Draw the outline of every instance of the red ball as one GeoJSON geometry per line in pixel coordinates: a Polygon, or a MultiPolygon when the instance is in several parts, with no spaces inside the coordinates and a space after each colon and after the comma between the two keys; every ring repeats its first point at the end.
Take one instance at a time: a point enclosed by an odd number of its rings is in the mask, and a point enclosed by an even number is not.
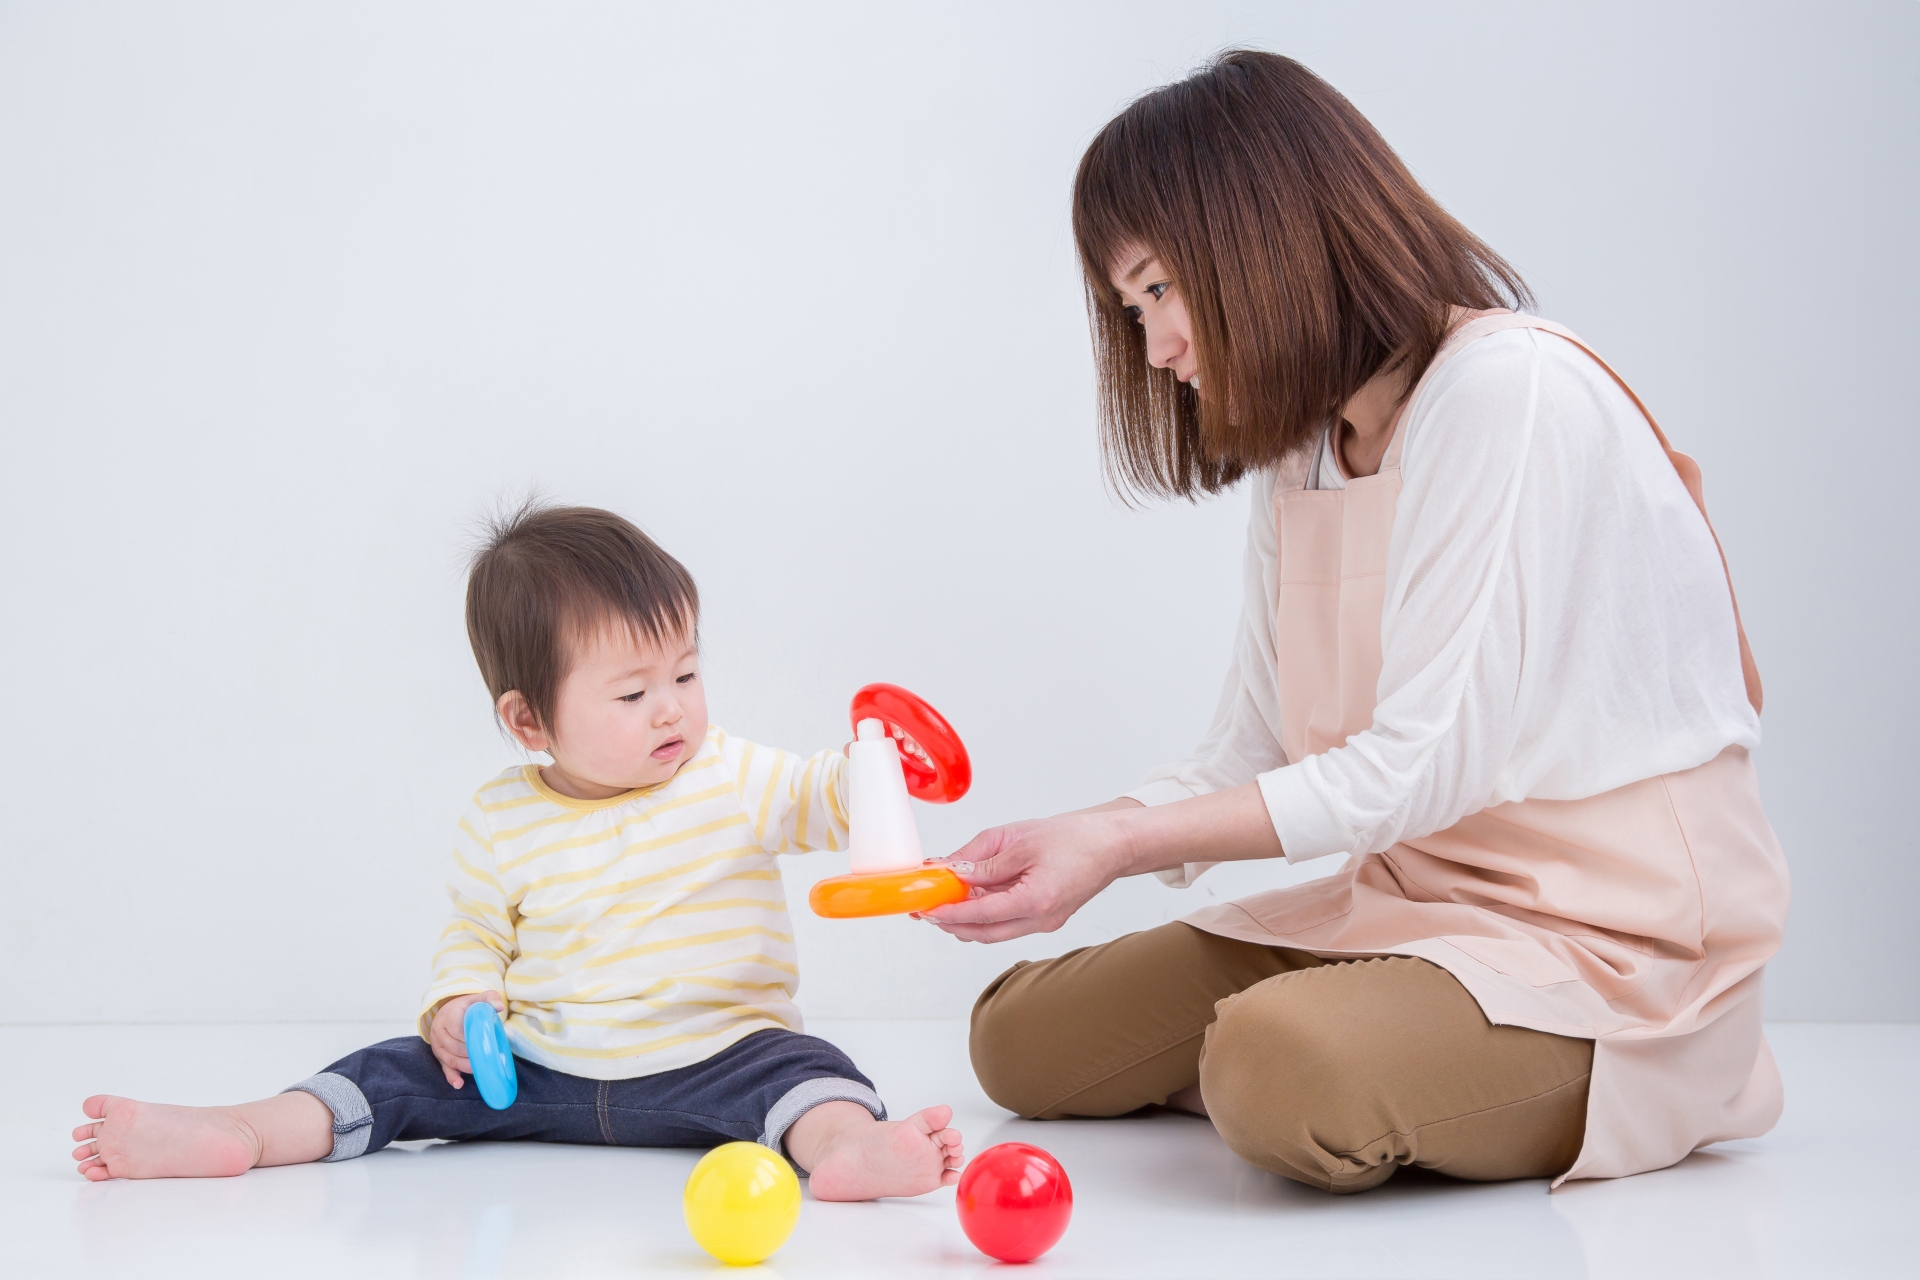
{"type": "Polygon", "coordinates": [[[1004,1262],[1027,1262],[1042,1255],[1060,1239],[1068,1225],[1072,1208],[1072,1188],[1063,1167],[1045,1150],[1023,1143],[1004,1143],[981,1152],[966,1166],[958,1183],[956,1203],[961,1226],[974,1245],[988,1255],[1004,1262]]]}

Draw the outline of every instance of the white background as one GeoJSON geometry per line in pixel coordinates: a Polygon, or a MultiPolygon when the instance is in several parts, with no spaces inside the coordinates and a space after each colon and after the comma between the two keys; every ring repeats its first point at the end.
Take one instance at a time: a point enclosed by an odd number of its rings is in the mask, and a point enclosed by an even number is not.
{"type": "MultiPolygon", "coordinates": [[[[1066,211],[1073,164],[1095,130],[1130,98],[1238,42],[1299,56],[1355,100],[1442,200],[1529,276],[1543,309],[1606,352],[1703,467],[1768,693],[1762,784],[1796,877],[1790,938],[1771,975],[1774,1018],[1920,1019],[1912,962],[1915,581],[1916,9],[1912,4],[1166,5],[0,4],[0,634],[7,1021],[392,1019],[410,1016],[439,926],[450,826],[470,790],[508,762],[461,628],[462,565],[477,516],[528,488],[632,516],[686,562],[702,585],[714,718],[736,733],[801,750],[839,743],[856,686],[893,679],[929,696],[967,735],[979,781],[961,805],[921,812],[927,845],[945,850],[984,825],[1104,800],[1195,741],[1213,703],[1235,616],[1245,498],[1127,512],[1102,489],[1094,447],[1089,352],[1066,211]]],[[[1140,881],[1115,886],[1058,935],[980,949],[903,920],[830,924],[797,912],[808,1011],[835,1016],[955,1015],[1010,962],[1104,939],[1291,874],[1272,865],[1235,867],[1182,894],[1140,881]]],[[[789,865],[792,894],[845,862],[823,855],[789,865]]]]}

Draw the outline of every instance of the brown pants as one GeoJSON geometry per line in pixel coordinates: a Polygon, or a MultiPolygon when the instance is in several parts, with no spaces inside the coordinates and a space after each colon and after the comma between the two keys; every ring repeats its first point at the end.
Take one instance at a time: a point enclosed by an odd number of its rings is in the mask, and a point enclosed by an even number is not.
{"type": "Polygon", "coordinates": [[[1174,922],[1046,961],[1016,964],[983,991],[973,1011],[970,1047],[976,1074],[993,1101],[1028,1118],[1113,1117],[1160,1103],[1197,1084],[1206,1112],[1233,1152],[1266,1169],[1327,1191],[1348,1193],[1376,1187],[1406,1163],[1473,1180],[1549,1177],[1571,1167],[1583,1140],[1593,1042],[1489,1023],[1474,1000],[1450,973],[1423,960],[1396,956],[1334,963],[1293,949],[1242,943],[1174,922]]]}

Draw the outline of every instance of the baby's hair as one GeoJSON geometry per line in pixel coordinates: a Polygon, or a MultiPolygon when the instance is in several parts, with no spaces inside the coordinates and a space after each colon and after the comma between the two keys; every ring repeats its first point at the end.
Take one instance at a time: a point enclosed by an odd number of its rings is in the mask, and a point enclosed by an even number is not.
{"type": "Polygon", "coordinates": [[[687,569],[632,523],[608,511],[593,508],[553,506],[531,498],[510,513],[488,520],[470,566],[465,617],[472,650],[494,703],[509,690],[518,690],[542,726],[551,732],[554,702],[577,645],[603,629],[623,625],[637,638],[657,646],[696,635],[699,615],[698,591],[687,569]]]}

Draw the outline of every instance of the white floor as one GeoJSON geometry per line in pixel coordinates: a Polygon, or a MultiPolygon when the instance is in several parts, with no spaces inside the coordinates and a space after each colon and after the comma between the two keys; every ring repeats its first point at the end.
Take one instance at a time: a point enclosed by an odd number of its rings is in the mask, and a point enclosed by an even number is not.
{"type": "MultiPolygon", "coordinates": [[[[1076,1190],[1076,1216],[1063,1242],[1030,1272],[1053,1277],[1619,1277],[1920,1276],[1920,1089],[1920,1026],[1778,1025],[1769,1032],[1789,1087],[1787,1114],[1773,1135],[1697,1154],[1673,1169],[1613,1183],[1579,1183],[1549,1197],[1542,1182],[1471,1186],[1413,1173],[1363,1196],[1339,1199],[1296,1186],[1237,1161],[1202,1120],[1175,1114],[1101,1122],[1022,1123],[988,1103],[969,1073],[959,1022],[820,1022],[809,1028],[846,1046],[899,1113],[942,1100],[955,1104],[971,1150],[1015,1138],[1047,1147],[1066,1165],[1076,1190]]],[[[229,1101],[272,1091],[359,1045],[406,1029],[373,1025],[0,1028],[0,1273],[6,1276],[271,1277],[571,1278],[709,1274],[852,1278],[977,1274],[996,1266],[969,1247],[954,1218],[951,1190],[915,1200],[858,1205],[807,1203],[796,1235],[762,1269],[720,1268],[692,1245],[680,1220],[679,1188],[696,1154],[506,1143],[393,1149],[342,1165],[261,1170],[230,1180],[85,1184],[66,1159],[81,1097],[98,1090],[183,1102],[229,1101]]]]}

